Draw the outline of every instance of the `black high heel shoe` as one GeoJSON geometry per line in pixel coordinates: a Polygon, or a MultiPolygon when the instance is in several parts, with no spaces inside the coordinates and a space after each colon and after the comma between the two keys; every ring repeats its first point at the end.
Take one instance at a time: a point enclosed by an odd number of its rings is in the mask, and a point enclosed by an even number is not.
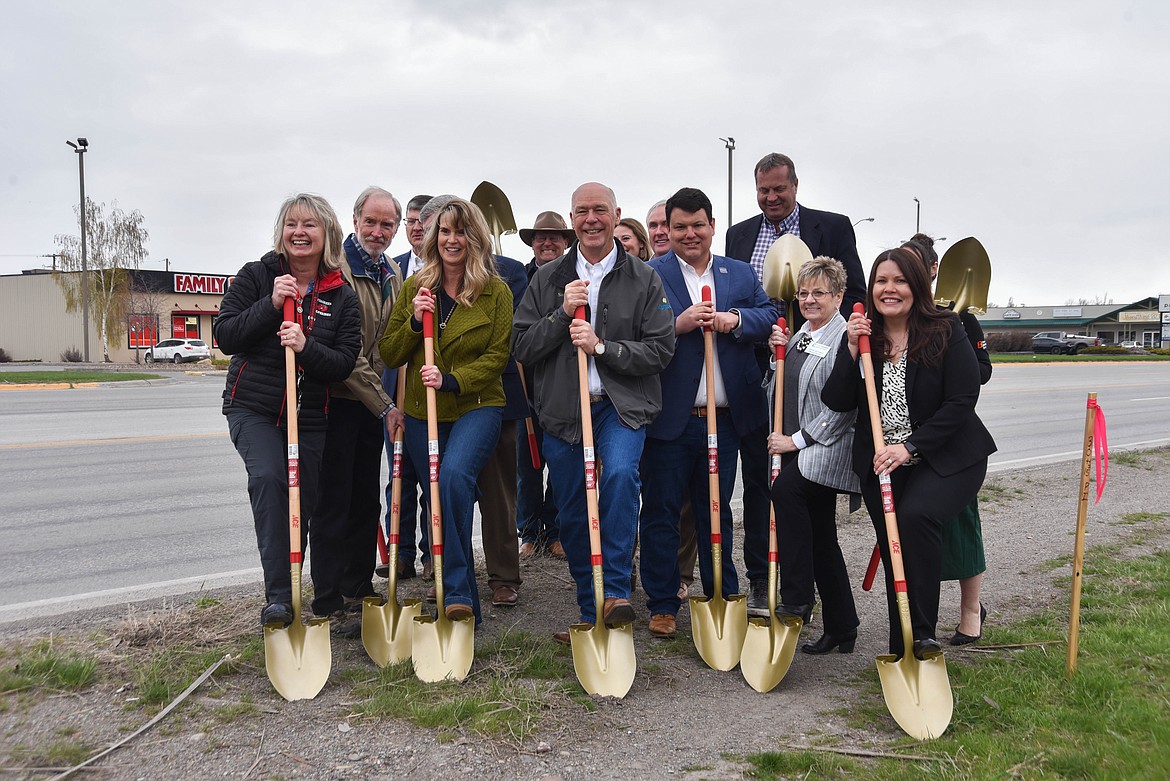
{"type": "Polygon", "coordinates": [[[837,636],[826,631],[816,642],[803,644],[800,650],[804,653],[812,655],[819,655],[826,654],[835,649],[844,654],[853,653],[857,636],[857,629],[837,636]]]}
{"type": "Polygon", "coordinates": [[[936,657],[942,654],[942,649],[940,644],[935,638],[926,638],[913,641],[913,654],[918,660],[923,661],[936,657]]]}
{"type": "Polygon", "coordinates": [[[956,631],[949,641],[950,645],[957,646],[964,645],[973,643],[981,639],[981,635],[982,625],[987,615],[986,609],[980,601],[980,621],[979,634],[972,636],[961,632],[956,629],[956,631]]]}
{"type": "Polygon", "coordinates": [[[782,618],[800,618],[804,624],[808,624],[811,619],[814,605],[810,603],[805,605],[791,605],[781,604],[776,607],[776,614],[782,618]]]}

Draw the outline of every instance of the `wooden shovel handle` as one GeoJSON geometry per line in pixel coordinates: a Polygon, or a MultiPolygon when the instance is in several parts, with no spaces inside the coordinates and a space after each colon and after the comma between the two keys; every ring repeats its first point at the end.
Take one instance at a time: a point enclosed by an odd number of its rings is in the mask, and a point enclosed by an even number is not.
{"type": "MultiPolygon", "coordinates": [[[[531,462],[533,469],[539,472],[543,469],[531,414],[525,416],[525,423],[527,432],[531,462]]],[[[516,364],[524,397],[526,408],[527,406],[529,397],[523,366],[518,361],[516,364]]]]}
{"type": "MultiPolygon", "coordinates": [[[[773,425],[772,430],[776,433],[782,432],[783,418],[784,367],[786,350],[784,345],[777,345],[774,349],[774,357],[776,365],[774,379],[773,425]]],[[[769,538],[769,562],[778,562],[778,544],[776,528],[775,507],[770,501],[769,538]]],[[[781,457],[778,453],[770,456],[771,465],[769,486],[774,483],[781,469],[781,457]]],[[[776,321],[782,331],[786,330],[786,320],[783,316],[776,321]]]]}
{"type": "MultiPolygon", "coordinates": [[[[588,375],[588,357],[583,348],[578,346],[578,362],[579,390],[582,421],[582,436],[589,536],[592,567],[597,568],[602,564],[597,477],[588,375]]],[[[585,306],[580,306],[575,313],[575,319],[585,320],[585,306]]]]}
{"type": "MultiPolygon", "coordinates": [[[[899,534],[893,495],[889,475],[883,473],[879,477],[887,537],[890,551],[891,567],[896,592],[907,592],[899,534]]],[[[869,335],[859,335],[858,341],[869,412],[871,429],[875,451],[886,446],[880,418],[869,335]]],[[[864,305],[859,302],[854,305],[853,311],[864,314],[864,305]]]]}
{"type": "MultiPolygon", "coordinates": [[[[429,480],[431,503],[432,556],[443,556],[442,524],[439,497],[439,472],[440,464],[436,390],[427,385],[426,390],[429,480]]],[[[428,366],[434,364],[434,324],[433,311],[423,311],[424,361],[428,366]]]]}
{"type": "MultiPolygon", "coordinates": [[[[287,455],[289,500],[290,564],[300,565],[303,560],[301,545],[301,520],[299,466],[299,443],[296,374],[296,354],[291,346],[285,346],[285,385],[287,428],[287,455]]],[[[294,309],[295,303],[292,297],[286,297],[283,303],[283,320],[294,321],[295,315],[294,309]]]]}
{"type": "MultiPolygon", "coordinates": [[[[399,545],[402,488],[402,470],[404,443],[404,426],[400,426],[396,432],[393,441],[391,471],[391,478],[390,523],[388,541],[390,545],[399,545]]],[[[398,368],[396,400],[400,409],[405,409],[406,376],[408,365],[404,365],[398,368]]]]}

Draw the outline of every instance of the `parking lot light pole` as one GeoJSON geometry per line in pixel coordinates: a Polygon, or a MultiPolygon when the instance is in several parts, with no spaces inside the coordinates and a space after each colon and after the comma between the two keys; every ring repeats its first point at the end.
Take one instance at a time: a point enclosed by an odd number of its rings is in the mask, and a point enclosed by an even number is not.
{"type": "Polygon", "coordinates": [[[727,224],[729,227],[733,224],[732,211],[732,158],[735,147],[735,139],[730,136],[726,138],[719,138],[719,140],[724,142],[728,152],[728,209],[727,224]]]}
{"type": "Polygon", "coordinates": [[[83,356],[86,363],[90,362],[89,337],[89,291],[87,245],[87,223],[84,175],[84,155],[88,150],[88,142],[86,137],[78,137],[76,142],[67,140],[66,144],[73,148],[78,157],[79,169],[80,197],[81,247],[82,278],[81,282],[83,323],[83,356]]]}

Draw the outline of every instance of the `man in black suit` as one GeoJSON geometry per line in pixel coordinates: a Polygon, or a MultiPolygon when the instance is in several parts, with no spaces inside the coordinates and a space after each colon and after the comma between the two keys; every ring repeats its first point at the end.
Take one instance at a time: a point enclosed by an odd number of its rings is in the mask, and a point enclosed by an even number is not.
{"type": "MultiPolygon", "coordinates": [[[[824,255],[842,262],[846,272],[846,288],[840,312],[847,318],[854,303],[865,299],[866,282],[857,251],[854,231],[847,216],[803,207],[797,201],[798,180],[792,159],[780,153],[769,153],[756,164],[754,172],[760,214],[734,225],[726,232],[725,255],[749,263],[761,281],[764,260],[772,244],[781,234],[790,233],[802,239],[815,257],[824,255]]],[[[745,541],[744,553],[747,575],[751,585],[748,603],[748,614],[767,615],[767,549],[769,506],[767,425],[741,439],[740,452],[743,472],[745,541]]]]}

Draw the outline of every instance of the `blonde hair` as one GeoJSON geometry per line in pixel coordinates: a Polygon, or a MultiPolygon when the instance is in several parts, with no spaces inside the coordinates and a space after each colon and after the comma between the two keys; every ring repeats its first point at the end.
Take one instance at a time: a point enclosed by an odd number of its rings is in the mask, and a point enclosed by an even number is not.
{"type": "Polygon", "coordinates": [[[277,253],[287,256],[283,238],[284,224],[290,212],[295,208],[302,208],[320,223],[324,233],[324,245],[321,264],[325,270],[332,271],[341,268],[344,236],[339,220],[329,203],[321,196],[309,193],[298,193],[287,198],[282,204],[275,223],[273,247],[277,253]]]}
{"type": "Polygon", "coordinates": [[[463,230],[467,243],[467,254],[464,271],[459,290],[455,298],[458,303],[467,306],[472,305],[493,277],[498,277],[488,226],[480,209],[472,203],[461,198],[454,198],[438,210],[426,232],[421,255],[425,265],[416,273],[418,286],[435,291],[442,285],[442,262],[438,247],[440,223],[447,217],[454,229],[463,230]]]}

